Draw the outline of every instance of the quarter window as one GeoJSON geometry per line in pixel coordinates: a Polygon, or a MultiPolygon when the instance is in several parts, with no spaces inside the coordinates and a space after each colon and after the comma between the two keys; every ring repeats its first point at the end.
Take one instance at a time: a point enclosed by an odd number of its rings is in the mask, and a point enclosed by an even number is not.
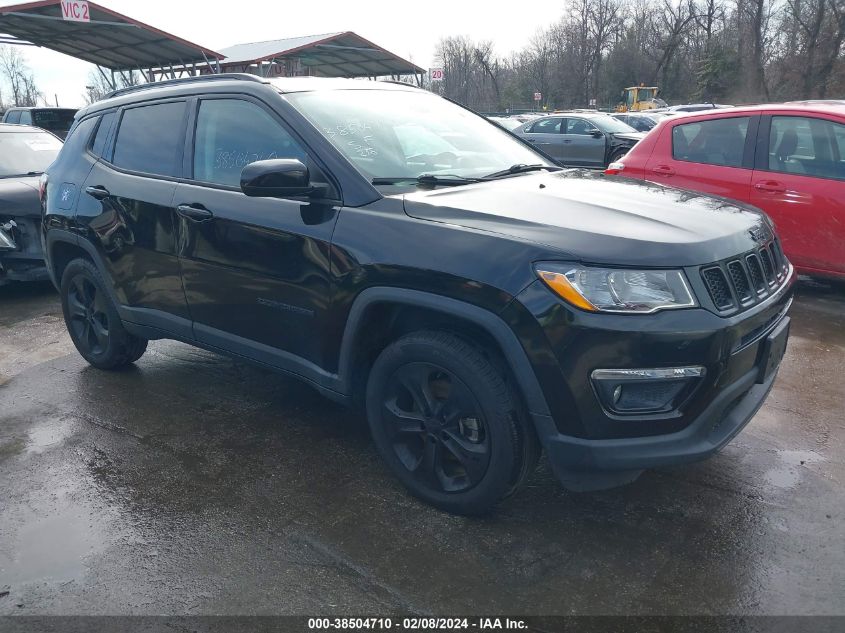
{"type": "Polygon", "coordinates": [[[26,110],[20,112],[20,124],[25,125],[32,125],[32,118],[31,111],[26,110]]]}
{"type": "Polygon", "coordinates": [[[701,121],[674,126],[672,131],[673,157],[678,160],[722,166],[741,167],[750,117],[730,117],[701,121]]]}
{"type": "Polygon", "coordinates": [[[772,118],[769,142],[769,170],[800,175],[845,180],[845,125],[818,118],[791,116],[776,116],[772,118]]]}
{"type": "Polygon", "coordinates": [[[171,102],[128,109],[124,111],[116,139],[113,162],[116,166],[132,171],[163,176],[174,177],[181,173],[181,149],[184,143],[183,132],[183,124],[185,109],[185,102],[171,102]]]}
{"type": "Polygon", "coordinates": [[[92,145],[91,150],[94,155],[101,157],[106,147],[106,142],[115,116],[115,112],[110,112],[102,116],[95,136],[92,145]]]}
{"type": "Polygon", "coordinates": [[[239,186],[242,168],[252,162],[273,159],[298,159],[307,165],[307,154],[299,144],[273,117],[260,107],[250,102],[234,99],[202,100],[197,121],[194,155],[194,180],[229,186],[239,186]]]}

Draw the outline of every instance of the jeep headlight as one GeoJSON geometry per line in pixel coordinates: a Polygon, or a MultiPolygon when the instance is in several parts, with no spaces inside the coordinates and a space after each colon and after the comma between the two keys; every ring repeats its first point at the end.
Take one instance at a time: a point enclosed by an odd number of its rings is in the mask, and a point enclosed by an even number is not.
{"type": "Polygon", "coordinates": [[[587,311],[596,312],[631,313],[651,313],[661,310],[693,307],[697,305],[683,272],[679,270],[643,270],[603,268],[548,262],[535,264],[536,272],[542,281],[559,296],[574,306],[587,311]]]}

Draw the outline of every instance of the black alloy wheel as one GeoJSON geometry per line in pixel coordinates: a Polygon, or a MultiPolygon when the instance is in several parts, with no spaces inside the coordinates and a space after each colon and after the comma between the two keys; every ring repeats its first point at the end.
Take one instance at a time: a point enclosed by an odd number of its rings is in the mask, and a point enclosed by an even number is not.
{"type": "Polygon", "coordinates": [[[64,318],[73,343],[81,355],[93,366],[107,370],[118,369],[134,362],[143,355],[147,347],[147,340],[130,334],[125,328],[112,298],[109,294],[100,272],[90,260],[80,258],[70,261],[62,273],[60,289],[64,318]]]}
{"type": "Polygon", "coordinates": [[[409,333],[388,344],[377,357],[369,372],[366,389],[367,418],[375,445],[386,464],[412,494],[441,509],[458,514],[473,515],[487,513],[498,502],[521,488],[535,467],[540,453],[539,442],[503,367],[492,354],[474,342],[448,331],[427,330],[409,333]]]}
{"type": "Polygon", "coordinates": [[[84,348],[83,355],[86,352],[94,356],[102,355],[107,350],[109,342],[109,317],[106,311],[102,296],[94,284],[83,272],[76,275],[71,279],[67,297],[68,310],[70,318],[68,325],[76,343],[84,348]]]}
{"type": "Polygon", "coordinates": [[[384,415],[393,450],[404,467],[422,484],[443,492],[451,493],[464,491],[476,485],[484,478],[490,463],[491,441],[480,406],[467,386],[452,373],[432,363],[414,362],[402,366],[393,374],[383,400],[384,415]]]}

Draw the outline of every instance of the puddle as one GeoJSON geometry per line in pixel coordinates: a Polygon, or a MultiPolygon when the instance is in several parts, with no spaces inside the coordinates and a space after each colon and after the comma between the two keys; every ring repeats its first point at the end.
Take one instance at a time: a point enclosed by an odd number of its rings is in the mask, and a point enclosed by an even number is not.
{"type": "Polygon", "coordinates": [[[39,454],[51,447],[59,444],[72,434],[73,430],[73,425],[70,420],[57,418],[51,418],[39,422],[29,429],[26,450],[27,454],[39,454]]]}
{"type": "Polygon", "coordinates": [[[7,457],[11,457],[22,453],[26,447],[25,441],[19,437],[13,437],[9,438],[4,438],[0,439],[0,461],[7,457]]]}
{"type": "Polygon", "coordinates": [[[84,575],[86,568],[83,560],[105,546],[105,540],[100,527],[101,518],[77,511],[77,515],[71,512],[57,514],[38,521],[27,522],[16,538],[3,544],[0,553],[0,584],[8,583],[17,584],[40,582],[44,581],[63,582],[76,579],[84,575]]]}
{"type": "Polygon", "coordinates": [[[777,466],[764,473],[764,479],[769,485],[779,489],[787,490],[795,487],[805,475],[803,470],[806,465],[826,461],[823,456],[813,451],[784,450],[775,452],[780,462],[777,466]]]}

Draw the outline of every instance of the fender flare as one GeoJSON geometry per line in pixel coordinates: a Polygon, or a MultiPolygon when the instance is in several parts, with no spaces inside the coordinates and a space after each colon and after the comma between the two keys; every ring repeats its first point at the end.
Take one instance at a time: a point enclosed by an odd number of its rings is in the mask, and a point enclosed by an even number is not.
{"type": "Polygon", "coordinates": [[[353,352],[356,340],[365,324],[363,320],[368,309],[375,304],[386,303],[413,306],[439,312],[469,321],[485,330],[498,344],[518,384],[530,413],[535,415],[550,416],[550,411],[535,373],[525,351],[513,331],[498,315],[483,308],[460,300],[416,290],[390,287],[370,287],[358,294],[354,301],[345,326],[339,360],[339,375],[344,393],[351,393],[351,380],[354,359],[353,352]]]}
{"type": "MultiPolygon", "coordinates": [[[[93,244],[87,240],[81,238],[77,234],[65,229],[49,229],[46,233],[46,244],[45,259],[50,277],[57,289],[60,287],[61,279],[55,279],[54,263],[52,260],[52,254],[54,246],[58,243],[65,243],[80,248],[86,252],[91,260],[98,269],[105,279],[110,279],[101,261],[101,255],[93,244]]],[[[113,288],[108,283],[106,289],[114,301],[116,306],[121,307],[113,288]]]]}

